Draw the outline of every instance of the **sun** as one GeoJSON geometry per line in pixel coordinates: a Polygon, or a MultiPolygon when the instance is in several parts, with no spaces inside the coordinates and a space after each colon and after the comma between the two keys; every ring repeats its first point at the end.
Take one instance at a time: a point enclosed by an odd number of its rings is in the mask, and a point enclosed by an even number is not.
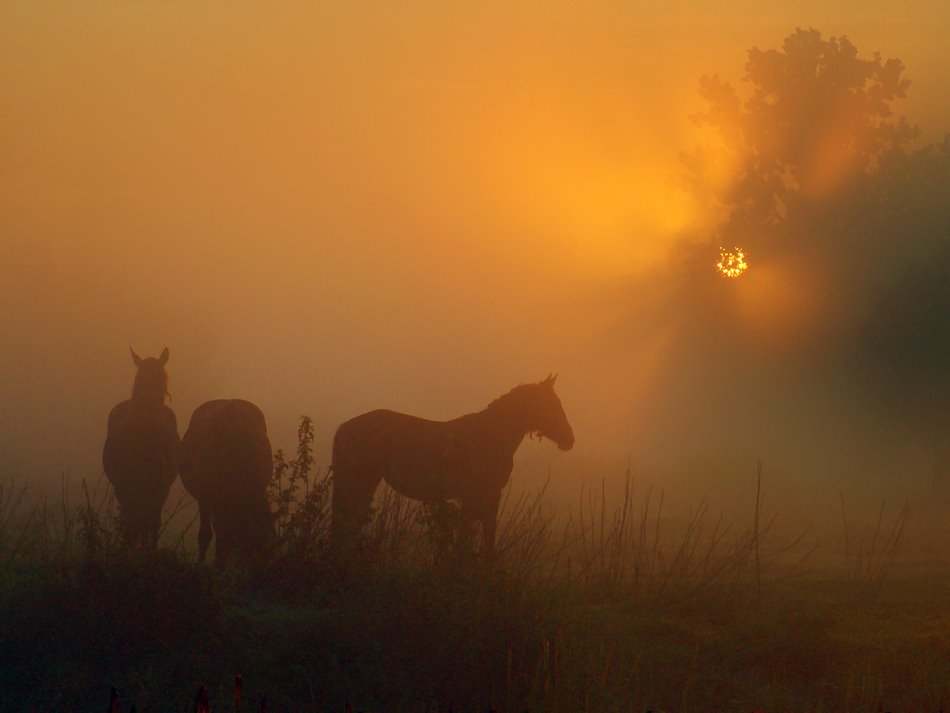
{"type": "Polygon", "coordinates": [[[732,251],[728,251],[721,247],[719,260],[716,265],[716,268],[723,277],[731,279],[741,276],[748,268],[748,263],[746,260],[746,254],[743,249],[736,247],[732,251]]]}

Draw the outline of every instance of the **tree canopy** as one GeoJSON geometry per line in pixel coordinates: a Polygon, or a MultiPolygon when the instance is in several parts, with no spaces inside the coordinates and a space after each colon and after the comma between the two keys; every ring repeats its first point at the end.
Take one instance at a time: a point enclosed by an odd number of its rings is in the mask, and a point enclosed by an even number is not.
{"type": "MultiPolygon", "coordinates": [[[[905,97],[910,81],[903,77],[904,66],[898,59],[860,58],[856,46],[846,37],[823,38],[817,29],[797,30],[785,39],[781,49],[750,49],[743,79],[751,89],[744,100],[735,88],[715,75],[700,78],[700,94],[708,107],[692,117],[696,123],[714,128],[737,161],[738,171],[729,191],[718,199],[730,215],[723,231],[745,240],[747,235],[757,236],[792,215],[804,205],[827,197],[855,176],[876,171],[886,155],[902,151],[918,130],[894,114],[893,102],[905,97]]],[[[685,156],[688,169],[695,174],[703,170],[702,155],[685,156]]]]}
{"type": "MultiPolygon", "coordinates": [[[[708,250],[723,244],[744,246],[749,252],[750,274],[767,262],[813,306],[819,304],[804,347],[824,357],[827,383],[850,384],[885,417],[903,425],[932,442],[950,438],[950,150],[950,136],[929,146],[911,147],[919,131],[895,110],[910,84],[899,59],[863,58],[848,37],[823,37],[816,29],[797,30],[785,39],[780,49],[750,49],[745,67],[743,93],[716,75],[701,77],[699,91],[706,107],[692,118],[719,136],[735,167],[729,183],[706,201],[721,208],[714,225],[706,225],[705,240],[699,241],[707,282],[714,280],[708,250]]],[[[719,315],[713,314],[706,290],[697,314],[736,334],[742,322],[733,318],[730,290],[717,290],[719,315]]],[[[700,194],[712,152],[699,149],[684,157],[686,176],[700,194]]],[[[733,352],[755,344],[753,334],[733,352]]],[[[802,354],[785,351],[779,357],[786,361],[802,354]]]]}

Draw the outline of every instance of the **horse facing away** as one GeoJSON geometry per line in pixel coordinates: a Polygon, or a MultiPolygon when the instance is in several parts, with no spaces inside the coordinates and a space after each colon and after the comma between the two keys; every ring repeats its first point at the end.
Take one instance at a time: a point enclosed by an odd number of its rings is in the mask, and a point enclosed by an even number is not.
{"type": "Polygon", "coordinates": [[[433,421],[387,410],[377,410],[360,415],[342,424],[337,430],[333,444],[333,538],[335,543],[356,534],[362,526],[378,484],[383,478],[396,492],[414,499],[431,501],[458,498],[461,502],[460,517],[466,531],[478,520],[482,523],[485,553],[493,557],[498,509],[502,490],[508,483],[513,467],[513,457],[526,434],[535,433],[553,440],[561,450],[570,450],[574,443],[574,434],[554,389],[555,375],[538,383],[520,385],[491,403],[484,410],[444,422],[433,421]]]}
{"type": "Polygon", "coordinates": [[[198,407],[193,414],[180,446],[180,466],[183,485],[199,503],[199,560],[204,561],[213,535],[217,534],[216,563],[221,564],[239,555],[252,555],[262,553],[274,539],[274,519],[267,502],[267,488],[272,470],[272,449],[267,434],[264,415],[256,405],[243,399],[209,401],[198,407]]]}
{"type": "Polygon", "coordinates": [[[177,474],[176,453],[179,441],[175,414],[164,404],[167,394],[167,376],[165,368],[170,354],[166,347],[158,358],[141,358],[130,348],[131,355],[137,370],[130,399],[119,403],[110,412],[102,459],[104,471],[115,491],[120,509],[120,529],[126,542],[132,546],[154,548],[157,544],[162,509],[177,474]]]}

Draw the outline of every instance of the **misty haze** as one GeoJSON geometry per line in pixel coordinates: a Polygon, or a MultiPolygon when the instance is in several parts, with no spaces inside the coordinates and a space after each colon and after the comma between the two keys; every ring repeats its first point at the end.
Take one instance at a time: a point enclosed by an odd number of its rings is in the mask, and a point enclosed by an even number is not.
{"type": "Polygon", "coordinates": [[[573,711],[936,711],[950,706],[950,113],[949,11],[926,3],[764,6],[657,6],[443,5],[414,1],[399,7],[370,3],[281,8],[8,4],[0,8],[0,563],[0,711],[56,710],[573,711]]]}

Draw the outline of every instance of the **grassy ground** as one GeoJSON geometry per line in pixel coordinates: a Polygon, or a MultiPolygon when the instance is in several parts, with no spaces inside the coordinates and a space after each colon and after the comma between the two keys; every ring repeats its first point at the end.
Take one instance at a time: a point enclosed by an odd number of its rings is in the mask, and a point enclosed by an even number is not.
{"type": "Polygon", "coordinates": [[[861,538],[856,528],[835,558],[812,552],[808,536],[782,544],[763,512],[744,529],[717,525],[701,505],[678,524],[663,515],[659,497],[627,498],[614,509],[590,496],[571,518],[555,518],[541,496],[507,503],[497,565],[480,561],[455,542],[452,505],[415,509],[389,494],[380,501],[360,552],[344,572],[325,558],[327,481],[311,477],[305,434],[302,451],[291,461],[278,460],[273,496],[281,532],[277,552],[265,565],[227,570],[197,565],[181,537],[165,534],[166,545],[157,554],[127,553],[116,540],[111,507],[92,496],[78,508],[65,503],[56,516],[37,510],[14,518],[9,490],[0,504],[0,711],[106,711],[113,686],[118,690],[118,711],[192,711],[198,688],[206,687],[212,712],[235,710],[235,675],[243,676],[243,710],[293,711],[938,711],[950,709],[950,574],[946,560],[914,558],[915,548],[902,541],[907,513],[884,517],[861,538]]]}
{"type": "Polygon", "coordinates": [[[213,710],[232,710],[234,674],[242,674],[246,702],[268,698],[269,710],[305,710],[428,711],[562,711],[945,710],[950,699],[950,626],[945,580],[904,580],[870,601],[855,601],[839,581],[804,580],[768,590],[763,602],[653,602],[637,605],[619,592],[596,594],[557,583],[546,588],[517,586],[498,572],[447,578],[433,571],[378,571],[350,585],[314,584],[297,591],[274,592],[256,582],[205,569],[167,553],[153,559],[125,558],[77,565],[64,572],[41,569],[5,574],[0,616],[1,710],[106,710],[110,687],[117,687],[124,707],[136,703],[138,710],[190,710],[198,687],[208,686],[213,710]]]}

